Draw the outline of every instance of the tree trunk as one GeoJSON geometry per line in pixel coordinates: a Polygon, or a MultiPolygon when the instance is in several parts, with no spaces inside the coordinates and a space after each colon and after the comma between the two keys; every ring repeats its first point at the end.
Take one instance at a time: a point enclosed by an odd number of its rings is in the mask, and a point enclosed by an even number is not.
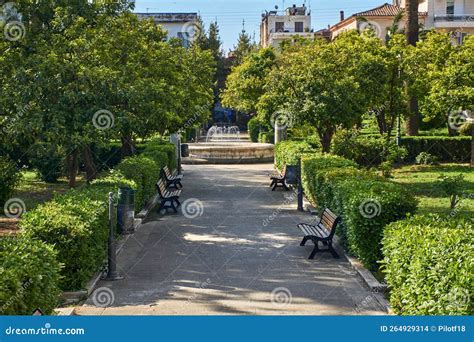
{"type": "Polygon", "coordinates": [[[327,129],[323,131],[318,133],[319,135],[322,147],[322,151],[326,153],[329,153],[333,135],[334,135],[334,131],[331,129],[327,129]]]}
{"type": "MultiPolygon", "coordinates": [[[[419,0],[406,0],[406,4],[405,7],[407,20],[406,29],[406,37],[408,45],[416,46],[419,39],[419,30],[418,7],[419,0]]],[[[418,100],[416,96],[411,94],[410,85],[407,88],[409,99],[409,116],[407,120],[407,134],[411,136],[418,135],[419,129],[419,125],[420,121],[418,109],[418,100]]]]}
{"type": "MultiPolygon", "coordinates": [[[[407,134],[410,136],[415,136],[419,134],[420,119],[419,115],[418,106],[418,100],[416,96],[412,95],[409,94],[409,103],[408,108],[409,112],[409,116],[407,119],[406,126],[407,134]]],[[[407,91],[410,92],[409,87],[407,87],[407,91]]]]}
{"type": "Polygon", "coordinates": [[[78,168],[78,150],[76,147],[67,157],[67,161],[66,161],[68,172],[68,180],[69,178],[68,184],[70,188],[74,188],[76,185],[76,179],[78,168]]]}
{"type": "Polygon", "coordinates": [[[121,139],[122,143],[121,152],[122,159],[123,158],[134,155],[135,153],[135,147],[133,143],[132,136],[131,134],[126,134],[128,135],[123,135],[121,139]]]}
{"type": "Polygon", "coordinates": [[[97,171],[93,158],[92,152],[90,146],[91,145],[86,145],[83,150],[83,155],[84,163],[86,174],[86,178],[87,182],[89,182],[96,178],[97,172],[97,171]]]}

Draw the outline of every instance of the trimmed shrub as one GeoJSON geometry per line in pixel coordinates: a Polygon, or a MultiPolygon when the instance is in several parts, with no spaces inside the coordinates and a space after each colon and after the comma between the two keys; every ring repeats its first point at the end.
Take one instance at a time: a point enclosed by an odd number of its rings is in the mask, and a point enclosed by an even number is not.
{"type": "Polygon", "coordinates": [[[383,252],[385,256],[383,263],[385,278],[391,290],[390,295],[391,306],[397,314],[406,315],[472,315],[474,311],[474,299],[472,295],[474,291],[474,227],[470,221],[458,221],[434,215],[428,216],[415,216],[408,219],[390,224],[385,230],[383,240],[383,252]]]}
{"type": "Polygon", "coordinates": [[[336,185],[335,198],[342,204],[338,210],[342,217],[342,224],[345,234],[344,238],[347,242],[348,250],[354,255],[368,268],[375,271],[379,268],[378,261],[382,260],[381,242],[386,224],[403,219],[409,214],[414,214],[417,207],[417,200],[401,185],[387,181],[379,177],[373,177],[373,179],[358,179],[352,177],[341,182],[336,185]]]}
{"type": "Polygon", "coordinates": [[[135,208],[137,212],[143,208],[145,204],[156,192],[155,186],[160,176],[160,169],[156,162],[151,159],[141,155],[126,158],[115,168],[125,176],[128,179],[133,181],[136,185],[135,190],[136,190],[135,197],[135,208]]]}
{"type": "Polygon", "coordinates": [[[258,136],[258,142],[263,143],[269,143],[273,144],[275,139],[274,134],[273,132],[260,132],[258,136]]]}
{"type": "Polygon", "coordinates": [[[104,145],[94,146],[92,148],[94,160],[96,166],[99,171],[112,169],[119,164],[122,159],[121,150],[121,143],[117,142],[112,142],[104,145]]]}
{"type": "Polygon", "coordinates": [[[58,296],[60,292],[58,285],[59,283],[61,266],[56,257],[57,254],[53,247],[40,241],[27,238],[23,236],[17,237],[5,237],[0,239],[0,315],[31,315],[36,308],[40,308],[45,314],[52,314],[57,304],[58,296]]]}
{"type": "Polygon", "coordinates": [[[21,175],[14,162],[10,159],[8,157],[0,156],[0,205],[3,209],[4,204],[11,196],[15,187],[19,182],[21,178],[21,175]]]}
{"type": "Polygon", "coordinates": [[[408,214],[416,212],[417,200],[400,185],[388,181],[372,172],[358,170],[355,162],[336,156],[328,154],[320,154],[313,156],[306,156],[302,158],[302,181],[305,194],[310,201],[321,209],[328,207],[343,218],[337,232],[346,248],[363,262],[366,267],[375,271],[378,267],[377,262],[382,258],[381,247],[381,241],[384,227],[389,223],[404,218],[408,214]]]}
{"type": "MultiPolygon", "coordinates": [[[[156,139],[146,144],[142,154],[144,153],[149,155],[155,152],[163,152],[167,154],[168,160],[168,166],[171,170],[175,170],[177,167],[177,158],[175,145],[164,141],[160,139],[156,139]]],[[[155,160],[156,156],[155,154],[151,159],[155,160]]]]}
{"type": "Polygon", "coordinates": [[[398,146],[393,142],[389,143],[379,135],[375,136],[361,135],[356,131],[340,130],[335,136],[332,142],[331,149],[331,153],[338,155],[347,159],[354,160],[361,166],[370,167],[378,166],[382,165],[385,161],[389,161],[391,164],[406,157],[407,153],[404,148],[398,146]]]}
{"type": "Polygon", "coordinates": [[[429,153],[425,152],[421,152],[416,158],[416,163],[420,165],[434,165],[438,163],[438,158],[434,156],[429,153]]]}
{"type": "Polygon", "coordinates": [[[66,156],[64,149],[57,145],[46,143],[37,143],[29,151],[28,156],[31,166],[36,169],[40,179],[48,183],[55,183],[63,173],[64,169],[64,163],[66,156]]]}
{"type": "Polygon", "coordinates": [[[261,128],[262,125],[260,121],[257,117],[252,117],[248,122],[247,127],[249,136],[251,141],[254,142],[258,142],[259,135],[261,128]]]}
{"type": "Polygon", "coordinates": [[[169,164],[168,154],[165,152],[158,150],[148,149],[150,150],[145,150],[141,155],[148,158],[152,159],[158,166],[160,169],[169,164]]]}
{"type": "Polygon", "coordinates": [[[470,161],[471,153],[471,137],[465,136],[458,136],[454,137],[444,136],[415,136],[411,137],[402,137],[401,145],[407,147],[408,153],[406,160],[409,162],[415,162],[418,155],[422,152],[426,152],[438,158],[440,162],[461,162],[465,163],[470,161]]]}
{"type": "Polygon", "coordinates": [[[65,265],[61,273],[63,277],[59,283],[62,290],[76,290],[82,288],[94,273],[100,269],[105,258],[108,233],[108,209],[106,193],[101,200],[93,200],[89,191],[79,191],[71,190],[67,194],[57,197],[52,201],[46,203],[25,214],[20,223],[20,227],[28,238],[41,240],[54,246],[58,254],[58,260],[65,265]]]}
{"type": "Polygon", "coordinates": [[[275,164],[277,168],[281,170],[285,165],[297,165],[302,155],[305,154],[316,153],[316,149],[313,148],[308,142],[302,141],[282,141],[275,145],[275,164]]]}

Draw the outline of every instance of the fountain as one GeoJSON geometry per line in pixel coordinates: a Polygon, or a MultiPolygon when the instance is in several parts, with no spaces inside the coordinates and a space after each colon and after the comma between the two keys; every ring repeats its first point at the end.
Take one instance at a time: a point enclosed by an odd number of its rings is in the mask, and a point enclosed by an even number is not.
{"type": "Polygon", "coordinates": [[[226,127],[228,126],[221,127],[214,125],[208,131],[206,137],[206,142],[225,141],[240,141],[240,131],[238,127],[239,126],[234,126],[226,127]]]}
{"type": "Polygon", "coordinates": [[[183,164],[233,164],[264,163],[273,162],[274,154],[274,144],[253,143],[249,141],[246,135],[242,136],[237,126],[220,126],[214,125],[208,131],[206,135],[205,142],[193,143],[189,144],[189,157],[183,158],[183,164]]]}

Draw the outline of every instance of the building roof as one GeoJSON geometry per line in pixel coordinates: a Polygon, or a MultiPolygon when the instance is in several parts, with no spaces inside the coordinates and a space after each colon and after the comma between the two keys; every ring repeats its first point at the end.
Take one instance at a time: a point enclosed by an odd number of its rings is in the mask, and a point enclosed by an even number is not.
{"type": "Polygon", "coordinates": [[[356,13],[352,16],[394,16],[396,15],[402,10],[400,6],[388,4],[389,3],[386,3],[378,7],[365,11],[357,13],[356,13]]]}
{"type": "MultiPolygon", "coordinates": [[[[330,29],[331,31],[347,24],[360,17],[393,17],[397,15],[401,11],[405,11],[405,9],[399,6],[386,3],[382,5],[372,9],[356,13],[334,25],[330,29]]],[[[427,12],[419,12],[419,17],[427,16],[427,12]]]]}

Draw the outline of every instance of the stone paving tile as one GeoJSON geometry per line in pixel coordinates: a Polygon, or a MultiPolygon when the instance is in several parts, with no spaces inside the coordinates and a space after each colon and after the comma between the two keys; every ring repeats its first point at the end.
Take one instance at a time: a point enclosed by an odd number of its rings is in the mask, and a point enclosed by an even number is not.
{"type": "Polygon", "coordinates": [[[299,246],[301,236],[295,225],[300,222],[310,222],[314,217],[296,211],[296,198],[289,192],[269,190],[268,175],[273,165],[186,165],[182,203],[187,199],[198,199],[202,205],[202,214],[190,219],[181,213],[164,215],[153,212],[143,226],[129,239],[118,257],[119,271],[125,276],[124,280],[113,282],[100,281],[98,288],[84,304],[75,311],[80,315],[335,315],[386,314],[373,295],[366,289],[356,273],[345,259],[333,259],[329,253],[319,253],[313,261],[307,259],[312,249],[311,243],[304,247],[299,246]],[[111,300],[99,302],[100,291],[106,291],[111,300]]]}

